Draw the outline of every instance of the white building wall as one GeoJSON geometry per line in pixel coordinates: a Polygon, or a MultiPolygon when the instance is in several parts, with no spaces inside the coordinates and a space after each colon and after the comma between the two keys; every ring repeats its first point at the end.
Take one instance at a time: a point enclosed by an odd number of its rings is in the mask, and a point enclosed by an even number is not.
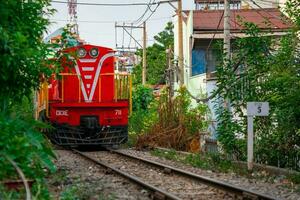
{"type": "MultiPolygon", "coordinates": [[[[193,37],[192,39],[193,31],[193,11],[190,11],[187,21],[183,23],[183,42],[184,64],[185,64],[184,71],[184,79],[185,85],[189,91],[192,95],[198,98],[203,98],[204,96],[208,97],[212,95],[212,94],[217,88],[216,84],[216,80],[207,79],[206,73],[194,76],[191,76],[192,59],[193,37]]],[[[208,132],[210,133],[212,138],[216,138],[217,134],[216,131],[217,125],[216,116],[216,112],[215,107],[217,103],[215,98],[211,100],[209,100],[207,104],[211,112],[211,122],[208,128],[208,132]]],[[[178,58],[178,18],[174,16],[174,49],[175,59],[178,58]]],[[[275,4],[269,3],[261,4],[257,3],[260,7],[265,8],[277,8],[278,6],[283,7],[286,0],[276,0],[275,4]]],[[[246,4],[244,0],[241,7],[250,9],[253,8],[258,8],[258,6],[251,3],[251,0],[248,0],[246,4]]],[[[192,100],[193,107],[197,105],[197,102],[194,100],[192,100]]],[[[175,89],[178,89],[178,84],[175,84],[175,89]]]]}
{"type": "MultiPolygon", "coordinates": [[[[187,87],[188,84],[188,79],[190,72],[191,54],[190,56],[191,41],[191,37],[193,33],[193,18],[192,11],[190,11],[190,14],[186,17],[188,17],[186,21],[183,21],[183,43],[184,69],[184,82],[187,87]]],[[[174,28],[174,54],[175,60],[178,60],[179,51],[178,38],[178,18],[177,16],[173,18],[174,28]]],[[[175,84],[175,89],[178,88],[179,84],[175,84]]]]}
{"type": "MultiPolygon", "coordinates": [[[[183,43],[184,65],[184,81],[185,85],[190,93],[195,97],[199,98],[203,98],[210,95],[215,89],[216,81],[207,81],[206,73],[194,76],[191,76],[192,60],[193,38],[192,39],[193,33],[193,11],[190,11],[187,20],[183,24],[183,43]]],[[[216,118],[214,110],[214,105],[213,101],[208,101],[208,105],[211,112],[211,117],[212,122],[209,126],[208,130],[214,138],[215,133],[216,123],[216,118]]],[[[177,15],[174,19],[174,53],[175,59],[177,59],[179,50],[178,41],[178,20],[177,15]]],[[[197,106],[197,102],[192,98],[192,106],[197,106]]],[[[179,85],[175,83],[175,89],[178,89],[179,85]]]]}
{"type": "MultiPolygon", "coordinates": [[[[190,11],[190,12],[187,17],[188,17],[186,21],[183,22],[183,44],[184,66],[184,81],[185,85],[189,91],[193,96],[200,97],[200,93],[202,95],[206,93],[206,85],[204,81],[206,77],[206,74],[199,75],[191,77],[192,57],[191,53],[193,46],[192,47],[193,39],[192,37],[193,33],[193,11],[190,11]]],[[[178,57],[179,52],[178,39],[178,18],[177,15],[174,19],[174,54],[176,60],[178,57]]],[[[178,89],[179,85],[175,83],[175,89],[178,89]]],[[[196,102],[193,102],[193,105],[196,105],[196,102]]]]}

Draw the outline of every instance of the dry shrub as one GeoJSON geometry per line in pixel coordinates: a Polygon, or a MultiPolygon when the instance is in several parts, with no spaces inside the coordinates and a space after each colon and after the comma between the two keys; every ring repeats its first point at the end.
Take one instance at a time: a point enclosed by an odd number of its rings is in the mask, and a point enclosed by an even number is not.
{"type": "Polygon", "coordinates": [[[137,140],[136,147],[137,149],[152,148],[157,146],[161,147],[170,148],[178,150],[190,150],[195,151],[199,150],[199,136],[200,132],[206,130],[207,126],[207,122],[206,118],[208,109],[206,105],[200,104],[195,108],[191,108],[191,101],[185,88],[181,88],[175,98],[171,98],[167,90],[162,94],[158,100],[157,107],[157,111],[158,119],[155,124],[150,127],[147,132],[139,136],[137,140]]]}

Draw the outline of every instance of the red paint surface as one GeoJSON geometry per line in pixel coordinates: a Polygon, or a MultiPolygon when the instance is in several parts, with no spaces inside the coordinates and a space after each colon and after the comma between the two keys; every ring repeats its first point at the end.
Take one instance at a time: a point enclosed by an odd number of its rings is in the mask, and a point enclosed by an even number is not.
{"type": "Polygon", "coordinates": [[[81,86],[75,66],[71,64],[64,64],[64,68],[63,73],[73,74],[61,77],[63,78],[57,79],[52,78],[50,81],[49,92],[50,117],[50,121],[61,124],[68,124],[72,126],[76,126],[80,125],[80,116],[98,116],[100,125],[128,125],[128,101],[120,101],[116,102],[114,98],[114,57],[112,56],[108,57],[113,51],[112,49],[90,45],[84,45],[65,50],[72,55],[76,54],[77,48],[84,48],[88,51],[85,57],[76,59],[77,69],[81,76],[83,86],[81,86]],[[92,48],[98,48],[99,54],[97,58],[91,57],[88,52],[92,48]],[[101,67],[99,78],[96,77],[98,67],[101,67]],[[95,62],[85,62],[83,61],[95,59],[95,62]],[[95,82],[94,89],[94,94],[93,91],[93,85],[95,82]],[[104,61],[102,57],[107,57],[104,61]],[[83,94],[85,90],[86,95],[83,94]],[[101,61],[103,61],[101,66],[101,61]]]}

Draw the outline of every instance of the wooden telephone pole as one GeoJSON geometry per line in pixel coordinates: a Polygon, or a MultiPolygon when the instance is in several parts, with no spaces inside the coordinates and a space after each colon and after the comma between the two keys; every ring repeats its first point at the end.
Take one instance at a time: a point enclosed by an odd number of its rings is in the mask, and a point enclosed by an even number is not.
{"type": "Polygon", "coordinates": [[[116,49],[120,49],[124,51],[124,49],[128,50],[129,51],[133,49],[134,50],[138,49],[137,48],[127,47],[127,48],[122,45],[122,47],[118,47],[117,42],[117,28],[122,28],[123,30],[123,39],[125,31],[136,43],[142,50],[143,48],[143,53],[142,60],[143,58],[142,67],[142,84],[145,85],[146,83],[146,71],[147,65],[146,58],[147,39],[146,28],[146,23],[144,20],[143,25],[144,26],[133,26],[132,24],[130,25],[125,25],[125,23],[122,24],[124,25],[118,25],[116,22],[115,27],[116,34],[115,38],[116,44],[116,49]],[[126,29],[143,29],[143,44],[140,44],[138,40],[132,35],[133,34],[126,29]]]}
{"type": "Polygon", "coordinates": [[[230,58],[231,45],[230,42],[230,0],[224,0],[224,48],[224,52],[226,56],[225,59],[227,60],[226,63],[230,58]]]}
{"type": "Polygon", "coordinates": [[[184,85],[184,65],[183,60],[184,62],[183,53],[183,33],[182,16],[182,0],[178,0],[178,7],[177,11],[178,17],[178,43],[179,53],[178,57],[179,71],[179,76],[180,86],[184,85]]]}
{"type": "Polygon", "coordinates": [[[146,27],[146,23],[144,20],[143,25],[143,59],[142,74],[142,84],[145,85],[146,83],[146,64],[147,66],[146,57],[146,50],[147,40],[146,27]]]}
{"type": "MultiPolygon", "coordinates": [[[[223,61],[225,67],[227,66],[231,57],[231,52],[230,35],[230,0],[224,0],[224,43],[223,50],[225,55],[224,59],[224,63],[223,61]]],[[[224,108],[228,110],[229,110],[229,100],[227,97],[224,101],[224,108]]],[[[226,88],[225,89],[226,91],[226,88]]]]}

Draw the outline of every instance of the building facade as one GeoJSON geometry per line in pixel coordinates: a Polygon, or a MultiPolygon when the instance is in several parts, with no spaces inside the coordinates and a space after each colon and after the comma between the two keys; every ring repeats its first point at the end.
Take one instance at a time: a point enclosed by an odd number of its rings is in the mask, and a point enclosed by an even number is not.
{"type": "MultiPolygon", "coordinates": [[[[183,41],[184,63],[184,84],[192,95],[197,98],[209,97],[215,90],[217,80],[215,75],[218,56],[212,44],[217,40],[222,41],[224,37],[223,30],[224,32],[224,18],[223,13],[224,5],[224,1],[218,0],[195,0],[195,6],[196,10],[185,11],[183,22],[183,41]]],[[[247,36],[243,32],[244,27],[241,24],[240,20],[255,23],[262,31],[266,30],[266,34],[280,37],[282,35],[291,27],[282,20],[282,14],[278,8],[274,8],[273,3],[269,8],[265,8],[253,9],[248,9],[247,5],[241,1],[237,0],[235,1],[231,1],[230,8],[231,6],[230,24],[231,40],[247,36]],[[268,19],[270,26],[265,25],[266,19],[268,19]]],[[[216,104],[215,99],[208,100],[208,105],[211,111],[211,122],[208,131],[214,139],[217,134],[216,129],[217,125],[215,109],[216,104]]],[[[174,59],[178,58],[178,21],[177,17],[174,17],[174,59]]],[[[178,83],[175,83],[175,88],[178,87],[178,83]]],[[[197,101],[193,101],[195,106],[197,101]]]]}

